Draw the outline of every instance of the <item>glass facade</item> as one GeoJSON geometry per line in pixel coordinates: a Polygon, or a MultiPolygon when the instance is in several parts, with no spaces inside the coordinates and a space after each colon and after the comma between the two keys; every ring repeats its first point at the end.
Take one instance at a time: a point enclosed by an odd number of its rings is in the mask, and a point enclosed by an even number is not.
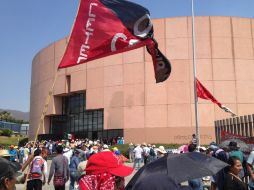
{"type": "Polygon", "coordinates": [[[77,138],[101,139],[107,139],[114,138],[119,136],[122,137],[123,135],[123,129],[108,130],[104,130],[104,109],[92,110],[86,110],[86,98],[85,94],[74,94],[66,97],[62,97],[62,115],[50,116],[50,133],[56,135],[60,136],[64,136],[67,134],[73,134],[77,138]]]}

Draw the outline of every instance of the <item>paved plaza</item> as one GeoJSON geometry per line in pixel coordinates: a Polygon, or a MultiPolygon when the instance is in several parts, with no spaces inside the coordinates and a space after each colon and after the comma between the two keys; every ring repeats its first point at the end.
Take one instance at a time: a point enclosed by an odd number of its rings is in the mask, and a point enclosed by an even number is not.
{"type": "MultiPolygon", "coordinates": [[[[53,180],[52,178],[50,185],[47,184],[47,183],[43,186],[43,190],[51,190],[51,189],[53,190],[54,188],[53,184],[53,180]]],[[[135,170],[131,175],[125,178],[125,183],[127,184],[136,172],[138,170],[135,170]]],[[[16,184],[16,190],[25,190],[25,187],[24,189],[25,185],[23,184],[16,184]]],[[[49,160],[47,161],[48,167],[48,173],[49,173],[51,162],[51,160],[49,160]]],[[[66,184],[66,190],[70,189],[69,188],[69,180],[66,184]]],[[[133,163],[127,163],[125,164],[132,167],[133,165],[133,163]]]]}

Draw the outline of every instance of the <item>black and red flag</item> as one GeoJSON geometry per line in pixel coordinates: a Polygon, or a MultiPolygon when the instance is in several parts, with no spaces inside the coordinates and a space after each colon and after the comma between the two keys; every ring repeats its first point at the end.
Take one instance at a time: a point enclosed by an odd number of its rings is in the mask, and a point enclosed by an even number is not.
{"type": "Polygon", "coordinates": [[[222,104],[216,99],[214,97],[203,85],[196,77],[196,89],[197,97],[201,98],[202,99],[211,100],[212,102],[216,104],[222,109],[226,112],[230,113],[232,117],[236,116],[236,114],[234,113],[228,108],[222,104]]]}
{"type": "Polygon", "coordinates": [[[169,77],[171,70],[171,66],[169,61],[160,51],[156,42],[153,37],[153,26],[150,17],[149,11],[145,8],[132,2],[124,0],[81,0],[76,20],[74,24],[66,50],[62,59],[59,65],[59,68],[63,68],[73,66],[107,56],[127,51],[145,46],[147,47],[147,51],[151,54],[154,66],[156,82],[163,82],[169,77]]]}

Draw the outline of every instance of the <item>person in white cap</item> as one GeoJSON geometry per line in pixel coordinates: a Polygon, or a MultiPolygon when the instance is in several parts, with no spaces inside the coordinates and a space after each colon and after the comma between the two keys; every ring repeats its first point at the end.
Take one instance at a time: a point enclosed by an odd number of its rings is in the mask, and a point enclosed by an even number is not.
{"type": "Polygon", "coordinates": [[[204,153],[205,154],[207,149],[203,146],[199,146],[197,147],[199,152],[202,153],[204,153]]]}
{"type": "Polygon", "coordinates": [[[104,143],[102,152],[110,151],[108,146],[109,145],[105,144],[104,143]]]}

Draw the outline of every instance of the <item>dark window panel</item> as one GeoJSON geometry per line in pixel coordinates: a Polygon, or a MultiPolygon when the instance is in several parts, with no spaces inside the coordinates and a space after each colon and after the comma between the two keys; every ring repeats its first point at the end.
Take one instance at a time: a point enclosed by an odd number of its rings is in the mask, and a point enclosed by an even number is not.
{"type": "Polygon", "coordinates": [[[102,133],[102,131],[98,131],[98,138],[101,139],[103,138],[102,133]]]}
{"type": "MultiPolygon", "coordinates": [[[[87,111],[85,108],[86,104],[86,98],[85,94],[75,94],[70,96],[62,97],[62,115],[58,116],[50,116],[50,133],[59,133],[57,132],[66,133],[74,133],[85,138],[90,137],[97,137],[97,135],[101,137],[107,138],[109,132],[103,129],[103,109],[95,110],[91,110],[87,111]],[[61,129],[58,128],[61,124],[61,129]],[[86,132],[89,131],[89,134],[86,132]]],[[[114,131],[111,130],[110,135],[114,137],[114,131]]]]}
{"type": "Polygon", "coordinates": [[[103,122],[103,118],[98,118],[98,124],[102,124],[103,122]]]}
{"type": "Polygon", "coordinates": [[[91,125],[93,126],[93,130],[92,128],[93,131],[98,131],[97,126],[96,124],[91,125]]]}
{"type": "Polygon", "coordinates": [[[88,138],[91,139],[92,139],[92,132],[88,132],[88,138]]]}
{"type": "Polygon", "coordinates": [[[103,125],[102,124],[98,124],[98,130],[103,130],[103,125]]]}
{"type": "Polygon", "coordinates": [[[88,124],[88,131],[92,131],[92,126],[93,128],[92,124],[88,124]]]}

